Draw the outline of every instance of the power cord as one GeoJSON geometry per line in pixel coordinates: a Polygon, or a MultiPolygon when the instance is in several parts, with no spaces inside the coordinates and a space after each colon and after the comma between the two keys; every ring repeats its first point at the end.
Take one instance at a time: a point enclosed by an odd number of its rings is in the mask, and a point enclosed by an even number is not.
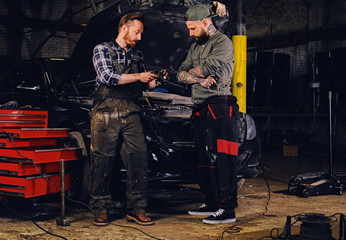
{"type": "Polygon", "coordinates": [[[64,237],[50,232],[39,225],[37,223],[34,218],[31,218],[32,221],[36,227],[37,227],[46,233],[53,236],[58,237],[65,240],[69,240],[68,239],[64,237]]]}
{"type": "Polygon", "coordinates": [[[163,240],[164,239],[157,238],[148,234],[141,230],[135,227],[122,225],[116,224],[111,222],[108,224],[120,227],[134,229],[149,237],[153,239],[159,240],[163,240]]]}
{"type": "MultiPolygon", "coordinates": [[[[268,191],[268,196],[267,201],[265,207],[265,211],[261,214],[268,217],[274,217],[277,215],[267,215],[266,213],[268,210],[269,203],[271,199],[271,188],[267,178],[262,169],[261,174],[265,181],[268,191]]],[[[221,240],[224,238],[224,234],[226,233],[231,234],[238,233],[243,229],[240,227],[236,226],[232,226],[227,228],[222,232],[220,239],[221,240]]],[[[271,234],[272,236],[272,233],[271,234]]]]}
{"type": "MultiPolygon", "coordinates": [[[[0,130],[1,130],[10,138],[14,148],[16,152],[26,159],[30,161],[34,166],[40,177],[46,181],[50,184],[54,185],[56,187],[61,191],[62,191],[61,187],[54,183],[48,180],[39,170],[37,166],[32,159],[30,159],[18,151],[17,147],[16,147],[13,139],[12,136],[1,127],[0,126],[0,130]]],[[[158,238],[157,238],[148,234],[141,230],[135,227],[122,225],[116,224],[111,222],[108,224],[114,225],[119,227],[135,229],[136,230],[153,239],[159,240],[163,240],[158,238]]],[[[93,211],[91,207],[83,202],[72,199],[65,195],[65,198],[74,203],[80,204],[86,207],[91,211],[94,216],[96,216],[95,212],[93,211]]],[[[33,217],[29,217],[25,216],[27,218],[31,218],[34,224],[39,228],[45,232],[51,235],[65,239],[67,239],[63,237],[58,235],[53,234],[39,226],[35,221],[33,217]]],[[[17,212],[11,209],[11,211],[15,213],[17,212]]],[[[3,203],[2,198],[0,201],[3,203]]],[[[17,215],[21,216],[19,213],[17,215]]]]}
{"type": "Polygon", "coordinates": [[[241,227],[235,226],[232,226],[228,227],[223,231],[221,236],[220,239],[221,240],[223,240],[224,239],[224,235],[225,233],[232,234],[238,233],[242,231],[243,229],[241,227]]]}
{"type": "MultiPolygon", "coordinates": [[[[290,235],[290,230],[293,225],[300,221],[304,222],[301,220],[309,214],[305,213],[302,213],[304,214],[299,214],[291,216],[288,216],[289,220],[289,221],[287,221],[283,231],[280,235],[279,233],[279,229],[275,228],[271,229],[270,234],[270,236],[265,236],[258,239],[257,240],[269,239],[276,240],[290,240],[307,239],[306,236],[302,238],[303,233],[302,228],[301,226],[301,230],[300,235],[290,235]],[[291,224],[290,225],[290,219],[293,218],[297,220],[291,224]],[[275,230],[276,234],[274,236],[274,232],[275,230]]],[[[308,239],[335,239],[328,236],[331,235],[331,232],[326,231],[326,229],[320,226],[323,222],[316,220],[315,218],[315,222],[319,224],[315,226],[309,226],[309,229],[305,229],[305,234],[310,234],[309,230],[310,231],[315,233],[314,237],[308,239]],[[316,238],[316,233],[320,237],[316,238]]],[[[330,216],[325,216],[327,219],[335,221],[337,220],[336,215],[340,215],[340,225],[341,225],[341,220],[344,216],[344,214],[340,213],[336,213],[330,216]]],[[[342,235],[345,234],[342,230],[343,229],[340,229],[339,235],[339,239],[341,239],[342,235]]],[[[344,227],[346,226],[340,226],[341,227],[339,228],[344,227]]]]}
{"type": "MultiPolygon", "coordinates": [[[[42,175],[37,167],[37,166],[32,160],[20,153],[15,145],[14,141],[11,135],[7,132],[1,127],[0,128],[9,138],[10,138],[14,148],[17,153],[23,157],[28,160],[33,164],[41,178],[42,178],[50,184],[54,185],[55,186],[59,189],[62,190],[59,186],[52,182],[47,179],[46,178],[46,177],[42,175]]],[[[38,225],[34,218],[40,215],[41,213],[39,215],[30,217],[22,215],[9,207],[5,204],[4,203],[1,198],[1,203],[8,209],[19,216],[27,218],[30,218],[34,224],[36,226],[45,232],[50,235],[64,239],[68,240],[65,237],[52,233],[42,227],[38,225]]]]}
{"type": "MultiPolygon", "coordinates": [[[[279,229],[277,228],[272,228],[270,232],[270,236],[265,236],[258,239],[259,240],[268,239],[266,238],[277,240],[291,240],[298,239],[297,236],[288,236],[287,237],[288,233],[286,229],[280,234],[279,233],[279,229]],[[276,233],[275,237],[273,234],[275,230],[276,233]]],[[[299,221],[296,221],[289,226],[291,227],[296,223],[299,221]]]]}
{"type": "Polygon", "coordinates": [[[37,221],[36,223],[35,218],[41,215],[41,213],[39,213],[33,216],[27,216],[20,213],[16,211],[10,207],[5,203],[3,199],[0,199],[0,201],[5,207],[6,208],[10,211],[16,215],[26,219],[30,219],[34,224],[36,226],[40,229],[48,234],[62,239],[66,240],[68,239],[64,237],[50,232],[37,224],[37,221]]]}
{"type": "Polygon", "coordinates": [[[271,199],[271,188],[267,178],[265,175],[263,170],[262,169],[261,174],[263,177],[265,181],[268,191],[268,196],[265,208],[265,211],[263,213],[264,216],[274,217],[276,215],[266,215],[266,213],[268,210],[269,203],[271,199]]]}

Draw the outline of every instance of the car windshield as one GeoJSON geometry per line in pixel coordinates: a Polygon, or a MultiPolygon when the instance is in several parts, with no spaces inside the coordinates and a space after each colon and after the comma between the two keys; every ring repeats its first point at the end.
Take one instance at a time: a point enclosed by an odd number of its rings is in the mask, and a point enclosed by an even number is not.
{"type": "Polygon", "coordinates": [[[68,74],[67,61],[62,59],[50,59],[50,63],[51,71],[53,78],[54,83],[53,83],[58,91],[58,92],[62,91],[64,84],[66,84],[67,78],[68,78],[68,74]]]}

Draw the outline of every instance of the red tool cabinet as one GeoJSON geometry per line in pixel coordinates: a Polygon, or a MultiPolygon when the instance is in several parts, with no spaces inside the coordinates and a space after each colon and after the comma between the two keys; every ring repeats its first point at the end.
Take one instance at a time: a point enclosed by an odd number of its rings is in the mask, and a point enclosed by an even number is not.
{"type": "MultiPolygon", "coordinates": [[[[0,109],[0,199],[9,196],[15,196],[27,198],[60,192],[60,187],[61,183],[60,176],[60,160],[63,159],[65,163],[65,170],[70,171],[68,162],[76,160],[80,160],[82,155],[82,149],[76,148],[62,148],[57,147],[57,139],[63,137],[69,137],[69,129],[57,128],[48,128],[48,111],[7,109],[0,109]]],[[[73,175],[68,172],[65,176],[65,190],[70,190],[73,186],[73,175]]]]}
{"type": "Polygon", "coordinates": [[[36,138],[28,139],[18,139],[2,138],[4,139],[0,139],[0,147],[3,148],[13,148],[32,147],[50,146],[54,146],[57,144],[57,140],[53,138],[49,138],[35,139],[36,138]]]}
{"type": "Polygon", "coordinates": [[[64,159],[64,161],[78,160],[81,159],[81,149],[75,148],[23,148],[19,149],[0,149],[0,161],[23,162],[32,162],[36,164],[39,164],[53,162],[60,162],[60,159],[64,159]]]}
{"type": "MultiPolygon", "coordinates": [[[[14,177],[0,176],[0,194],[11,196],[16,196],[28,198],[32,197],[45,195],[53,193],[57,193],[61,190],[56,186],[60,186],[60,177],[59,173],[54,175],[47,175],[43,177],[41,176],[19,177],[14,177]]],[[[65,177],[65,190],[69,190],[71,186],[71,174],[66,174],[65,177]]]]}
{"type": "Polygon", "coordinates": [[[12,138],[18,138],[22,139],[31,138],[51,138],[64,137],[68,137],[69,135],[69,129],[63,128],[3,128],[3,132],[0,132],[0,137],[8,137],[9,134],[12,138]]]}
{"type": "Polygon", "coordinates": [[[48,126],[48,115],[47,111],[25,110],[4,109],[0,109],[0,126],[3,127],[40,127],[47,128],[48,126]]]}
{"type": "Polygon", "coordinates": [[[0,177],[1,175],[14,176],[30,176],[40,174],[51,173],[55,173],[60,171],[60,163],[56,163],[36,164],[35,168],[35,165],[31,163],[18,163],[4,162],[0,162],[0,177]]]}

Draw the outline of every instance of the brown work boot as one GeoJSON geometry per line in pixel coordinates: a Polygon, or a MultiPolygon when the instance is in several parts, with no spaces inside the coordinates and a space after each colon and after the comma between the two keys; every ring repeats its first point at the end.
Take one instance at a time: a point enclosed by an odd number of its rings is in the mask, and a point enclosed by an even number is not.
{"type": "Polygon", "coordinates": [[[128,221],[135,221],[137,224],[142,225],[152,225],[154,224],[149,217],[147,217],[145,213],[142,213],[134,215],[127,214],[127,216],[126,216],[128,221]]]}
{"type": "Polygon", "coordinates": [[[107,215],[103,213],[99,213],[101,214],[96,214],[94,219],[93,224],[97,226],[105,226],[109,224],[108,220],[107,219],[107,215]]]}

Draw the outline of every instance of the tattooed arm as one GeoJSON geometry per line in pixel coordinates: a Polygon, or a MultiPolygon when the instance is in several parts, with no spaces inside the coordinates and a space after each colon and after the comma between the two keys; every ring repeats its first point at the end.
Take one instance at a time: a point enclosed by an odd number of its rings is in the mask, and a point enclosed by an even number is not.
{"type": "Polygon", "coordinates": [[[181,82],[188,84],[193,84],[198,83],[202,86],[206,88],[209,88],[211,85],[216,83],[216,80],[213,78],[209,76],[205,78],[199,77],[193,76],[195,75],[190,74],[191,69],[189,72],[183,71],[180,72],[178,76],[178,81],[181,82]]]}
{"type": "Polygon", "coordinates": [[[198,83],[202,81],[202,78],[199,78],[193,75],[188,72],[184,71],[181,71],[178,76],[178,81],[183,83],[190,84],[198,83]]]}
{"type": "Polygon", "coordinates": [[[194,67],[196,68],[192,68],[187,72],[190,74],[196,77],[202,78],[206,78],[205,77],[203,74],[202,76],[202,72],[200,68],[198,67],[194,67]]]}
{"type": "Polygon", "coordinates": [[[185,60],[181,65],[178,71],[177,80],[182,83],[189,84],[194,84],[198,83],[202,86],[208,88],[213,84],[216,83],[215,79],[209,76],[207,77],[204,76],[200,67],[194,67],[192,63],[191,54],[191,50],[190,50],[185,60]]]}

